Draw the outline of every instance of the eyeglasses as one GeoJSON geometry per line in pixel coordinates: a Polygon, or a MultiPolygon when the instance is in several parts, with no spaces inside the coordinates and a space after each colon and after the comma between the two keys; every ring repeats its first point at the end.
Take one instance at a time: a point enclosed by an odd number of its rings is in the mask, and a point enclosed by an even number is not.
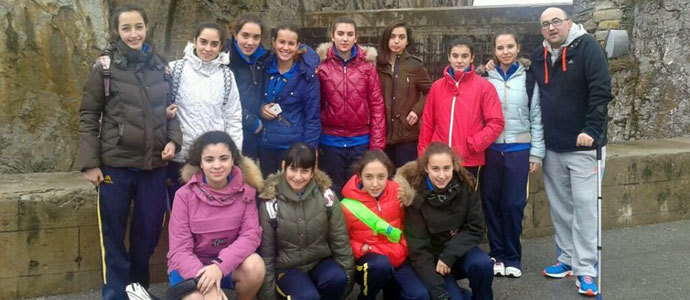
{"type": "Polygon", "coordinates": [[[541,28],[544,29],[548,29],[552,24],[555,28],[556,27],[560,26],[563,22],[569,20],[568,18],[562,20],[558,18],[554,18],[549,22],[550,21],[545,21],[541,23],[541,28]]]}

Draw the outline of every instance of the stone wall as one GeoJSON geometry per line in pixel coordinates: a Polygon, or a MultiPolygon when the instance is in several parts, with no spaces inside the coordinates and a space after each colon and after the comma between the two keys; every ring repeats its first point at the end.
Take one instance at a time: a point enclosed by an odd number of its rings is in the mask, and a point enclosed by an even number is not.
{"type": "MultiPolygon", "coordinates": [[[[19,175],[0,175],[0,254],[0,299],[8,299],[66,293],[99,288],[101,281],[101,263],[96,206],[96,194],[93,186],[85,182],[79,173],[38,173],[19,175]]],[[[690,139],[642,141],[609,144],[603,187],[603,229],[618,228],[690,218],[690,139]]],[[[523,222],[525,238],[550,235],[553,231],[540,172],[530,176],[529,198],[523,222]]],[[[168,249],[166,229],[152,262],[151,273],[154,281],[165,281],[165,254],[168,249]]]]}

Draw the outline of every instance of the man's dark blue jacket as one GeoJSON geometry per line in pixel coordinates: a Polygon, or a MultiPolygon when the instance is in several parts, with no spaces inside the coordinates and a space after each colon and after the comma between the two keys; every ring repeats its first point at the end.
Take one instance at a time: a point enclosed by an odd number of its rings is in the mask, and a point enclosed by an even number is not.
{"type": "Polygon", "coordinates": [[[594,147],[576,147],[577,136],[581,133],[585,133],[591,136],[597,145],[604,146],[607,142],[607,104],[612,100],[610,75],[608,69],[608,63],[602,47],[591,35],[586,34],[572,41],[567,47],[563,49],[553,65],[551,63],[551,53],[547,51],[545,47],[538,47],[532,54],[531,59],[533,63],[530,69],[539,87],[546,149],[557,152],[567,152],[596,149],[594,147]],[[565,53],[565,62],[562,58],[565,53]]]}

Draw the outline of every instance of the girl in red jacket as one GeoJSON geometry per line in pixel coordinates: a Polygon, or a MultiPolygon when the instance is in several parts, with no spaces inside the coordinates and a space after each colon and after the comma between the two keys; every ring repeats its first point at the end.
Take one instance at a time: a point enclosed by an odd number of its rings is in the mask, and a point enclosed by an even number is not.
{"type": "Polygon", "coordinates": [[[355,281],[360,284],[362,288],[358,299],[376,299],[377,293],[383,289],[386,298],[405,299],[429,299],[429,295],[425,286],[407,262],[407,244],[402,232],[402,223],[404,212],[401,202],[411,202],[414,195],[406,180],[401,177],[395,181],[390,180],[395,170],[392,161],[380,150],[366,151],[362,158],[353,166],[355,174],[344,187],[342,204],[350,237],[350,241],[356,261],[355,281]]]}
{"type": "Polygon", "coordinates": [[[352,19],[342,16],[333,23],[331,34],[332,43],[324,43],[317,48],[317,52],[321,58],[322,63],[317,70],[320,82],[320,105],[322,132],[319,142],[320,146],[319,167],[333,179],[332,189],[340,196],[343,185],[352,174],[351,165],[359,159],[367,149],[384,149],[386,144],[385,119],[385,107],[375,63],[377,52],[374,47],[361,47],[357,45],[356,25],[352,19]]]}
{"type": "Polygon", "coordinates": [[[419,138],[418,153],[420,157],[431,142],[437,141],[447,144],[461,157],[462,165],[476,176],[479,167],[485,164],[484,150],[492,144],[503,130],[504,122],[500,101],[493,85],[474,73],[474,58],[472,42],[467,38],[457,38],[450,42],[448,58],[450,65],[444,69],[443,77],[435,82],[430,89],[423,112],[422,125],[419,138]]]}

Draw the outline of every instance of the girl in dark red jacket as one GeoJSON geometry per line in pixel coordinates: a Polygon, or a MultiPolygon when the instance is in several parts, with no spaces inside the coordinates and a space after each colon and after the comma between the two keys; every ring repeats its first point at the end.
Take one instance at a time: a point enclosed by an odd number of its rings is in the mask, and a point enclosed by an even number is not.
{"type": "Polygon", "coordinates": [[[317,48],[322,63],[317,70],[320,82],[321,102],[320,106],[322,131],[320,142],[319,167],[333,179],[333,190],[340,195],[343,185],[352,174],[350,168],[352,164],[358,160],[367,149],[384,149],[386,144],[385,119],[385,108],[375,64],[377,52],[374,48],[357,46],[356,26],[353,20],[342,16],[333,23],[331,34],[332,43],[324,43],[317,48]]]}
{"type": "Polygon", "coordinates": [[[394,181],[390,180],[394,172],[393,162],[380,150],[366,151],[361,160],[354,165],[355,174],[347,183],[343,189],[344,198],[342,204],[350,237],[350,241],[356,261],[355,281],[362,286],[359,299],[375,299],[379,291],[383,289],[386,298],[405,299],[429,299],[429,295],[425,286],[407,262],[407,242],[402,234],[404,210],[400,202],[410,204],[415,194],[405,180],[401,176],[394,181]]]}
{"type": "Polygon", "coordinates": [[[423,112],[422,125],[419,138],[418,153],[421,157],[429,143],[437,141],[447,144],[462,158],[462,165],[476,176],[478,168],[485,163],[484,151],[494,142],[503,130],[504,122],[500,101],[493,85],[475,73],[473,63],[474,59],[472,42],[466,38],[458,38],[450,42],[448,58],[450,65],[444,69],[443,77],[435,82],[430,89],[423,112]]]}

